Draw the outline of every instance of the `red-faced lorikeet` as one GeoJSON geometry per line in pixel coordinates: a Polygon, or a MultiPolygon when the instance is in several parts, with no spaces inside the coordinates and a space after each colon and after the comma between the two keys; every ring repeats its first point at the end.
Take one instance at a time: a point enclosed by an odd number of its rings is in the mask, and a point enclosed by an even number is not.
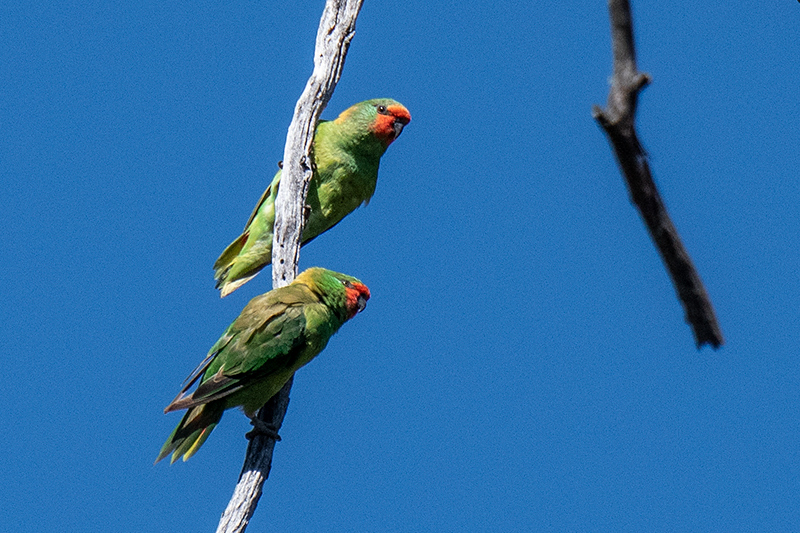
{"type": "MultiPolygon", "coordinates": [[[[315,132],[313,150],[316,168],[310,184],[307,198],[310,214],[304,228],[301,243],[305,244],[332,227],[360,205],[368,203],[375,190],[380,159],[387,148],[399,135],[410,120],[410,114],[403,105],[392,99],[373,99],[356,104],[343,112],[334,121],[320,121],[315,132]]],[[[275,212],[275,200],[281,176],[279,170],[257,204],[241,235],[226,248],[214,264],[216,285],[223,298],[251,279],[264,267],[271,263],[275,212]]]]}
{"type": "Polygon", "coordinates": [[[225,410],[240,406],[249,418],[281,389],[295,371],[306,364],[323,350],[331,337],[343,324],[365,308],[371,292],[357,278],[316,267],[302,272],[292,283],[252,299],[211,349],[205,359],[187,379],[187,384],[164,412],[189,409],[162,447],[156,462],[171,454],[171,462],[182,456],[184,461],[197,452],[221,418],[225,410]],[[200,383],[192,393],[187,392],[198,379],[200,383]]]}

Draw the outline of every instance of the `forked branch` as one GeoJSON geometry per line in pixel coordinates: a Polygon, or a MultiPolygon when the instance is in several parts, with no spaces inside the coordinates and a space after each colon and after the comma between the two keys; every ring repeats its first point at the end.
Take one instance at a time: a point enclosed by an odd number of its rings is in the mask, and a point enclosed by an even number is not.
{"type": "Polygon", "coordinates": [[[638,72],[636,67],[632,20],[629,0],[609,0],[613,61],[613,72],[606,110],[594,105],[593,116],[605,131],[626,181],[632,199],[639,211],[668,271],[680,301],[684,308],[686,319],[693,331],[697,348],[707,344],[717,349],[724,341],[712,305],[702,281],[691,260],[669,215],[653,180],[646,153],[642,147],[635,130],[635,116],[638,94],[650,81],[649,75],[638,72]]]}

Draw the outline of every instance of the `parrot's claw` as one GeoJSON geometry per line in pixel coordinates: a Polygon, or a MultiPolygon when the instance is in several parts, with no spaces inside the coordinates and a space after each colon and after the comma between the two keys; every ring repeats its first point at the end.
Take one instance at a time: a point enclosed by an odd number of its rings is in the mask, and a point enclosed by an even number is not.
{"type": "Polygon", "coordinates": [[[254,428],[244,436],[249,440],[261,435],[268,437],[276,441],[280,441],[282,440],[277,431],[277,428],[272,424],[266,423],[255,417],[250,419],[251,426],[252,424],[254,428]]]}

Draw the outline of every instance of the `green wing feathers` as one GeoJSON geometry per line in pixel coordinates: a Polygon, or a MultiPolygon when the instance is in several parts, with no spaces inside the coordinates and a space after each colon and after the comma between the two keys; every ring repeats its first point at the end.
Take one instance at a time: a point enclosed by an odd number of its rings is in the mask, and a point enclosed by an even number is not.
{"type": "Polygon", "coordinates": [[[254,298],[214,345],[202,363],[191,373],[177,397],[166,407],[165,412],[187,409],[186,414],[164,444],[158,456],[159,461],[171,454],[172,463],[180,457],[186,460],[197,452],[221,418],[224,410],[240,406],[250,417],[282,388],[295,371],[307,363],[322,351],[330,338],[343,324],[363,308],[369,296],[369,290],[355,278],[317,268],[311,268],[300,274],[290,285],[254,298]],[[195,390],[188,392],[197,383],[195,390]]]}

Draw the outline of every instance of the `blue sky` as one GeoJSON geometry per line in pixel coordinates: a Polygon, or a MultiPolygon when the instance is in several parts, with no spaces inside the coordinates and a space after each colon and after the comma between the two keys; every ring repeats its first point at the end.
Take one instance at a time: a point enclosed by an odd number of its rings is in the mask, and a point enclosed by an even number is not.
{"type": "MultiPolygon", "coordinates": [[[[712,298],[727,341],[723,349],[697,351],[667,276],[625,189],[606,139],[591,117],[591,105],[605,103],[611,60],[606,2],[455,4],[366,0],[340,83],[323,117],[332,118],[355,101],[390,96],[407,105],[414,119],[384,157],[373,202],[303,249],[300,268],[319,265],[356,275],[374,294],[366,311],[344,327],[322,355],[298,373],[270,478],[249,531],[798,531],[800,412],[798,226],[800,4],[792,1],[703,4],[634,2],[639,68],[654,77],[639,101],[638,128],[664,199],[712,298]]],[[[188,374],[251,297],[270,289],[265,273],[223,301],[213,288],[211,264],[241,229],[281,158],[290,115],[311,70],[314,39],[323,1],[274,2],[12,2],[0,7],[0,161],[3,361],[0,520],[2,531],[211,531],[229,499],[243,460],[247,419],[230,411],[200,452],[186,464],[151,464],[179,416],[161,414],[188,374]]]]}

